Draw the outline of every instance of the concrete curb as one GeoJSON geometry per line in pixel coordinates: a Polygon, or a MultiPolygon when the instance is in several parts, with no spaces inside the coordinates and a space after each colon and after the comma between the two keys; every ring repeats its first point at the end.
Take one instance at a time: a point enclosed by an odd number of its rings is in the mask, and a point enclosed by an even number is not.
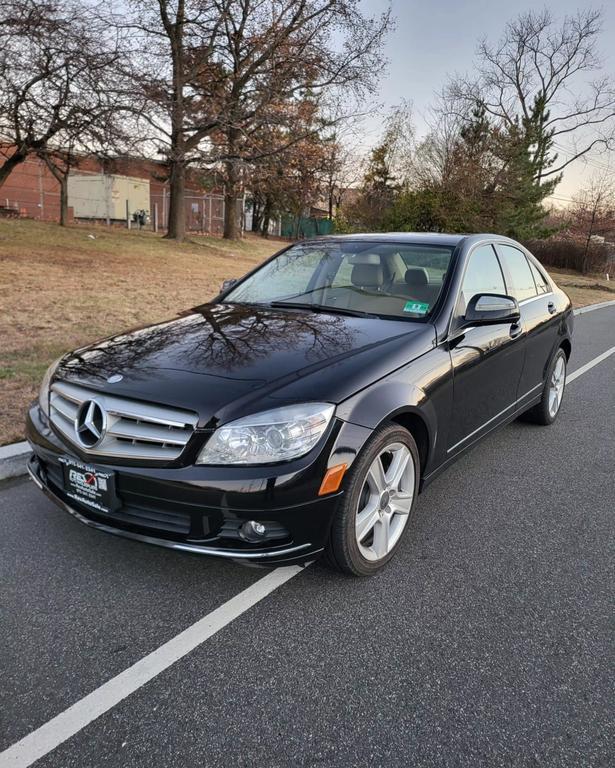
{"type": "Polygon", "coordinates": [[[16,477],[26,474],[26,464],[31,451],[28,441],[21,442],[5,446],[0,446],[0,480],[16,477]]]}
{"type": "MultiPolygon", "coordinates": [[[[25,441],[0,447],[0,481],[10,478],[21,476],[26,474],[26,466],[27,460],[31,451],[28,443],[25,441]]],[[[583,307],[574,310],[574,314],[578,315],[606,307],[615,306],[615,300],[604,302],[583,307]]]]}
{"type": "Polygon", "coordinates": [[[607,301],[578,308],[573,311],[574,315],[579,315],[584,313],[611,306],[615,306],[615,299],[607,301]]]}

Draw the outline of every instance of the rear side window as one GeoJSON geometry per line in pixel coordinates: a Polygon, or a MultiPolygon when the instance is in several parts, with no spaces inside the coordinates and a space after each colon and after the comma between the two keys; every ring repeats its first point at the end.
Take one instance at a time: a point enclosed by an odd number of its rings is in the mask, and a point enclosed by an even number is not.
{"type": "Polygon", "coordinates": [[[528,259],[528,262],[533,275],[537,290],[538,294],[545,294],[550,292],[551,290],[550,286],[546,279],[540,270],[528,259]]]}
{"type": "Polygon", "coordinates": [[[518,249],[507,245],[498,245],[501,254],[504,268],[507,272],[510,278],[511,284],[509,287],[510,294],[519,301],[537,296],[537,290],[530,267],[524,253],[518,249]]]}
{"type": "Polygon", "coordinates": [[[456,312],[457,316],[464,316],[468,304],[474,295],[482,293],[491,293],[504,295],[507,293],[503,276],[494,248],[490,245],[485,245],[477,248],[471,253],[463,280],[461,292],[456,312]]]}

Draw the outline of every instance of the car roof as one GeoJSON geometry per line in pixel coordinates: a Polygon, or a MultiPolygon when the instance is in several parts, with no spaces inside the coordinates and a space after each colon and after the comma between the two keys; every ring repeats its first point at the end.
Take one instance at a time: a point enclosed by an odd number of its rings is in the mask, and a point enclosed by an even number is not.
{"type": "Polygon", "coordinates": [[[353,241],[387,243],[385,242],[427,245],[458,246],[462,241],[475,242],[486,240],[513,241],[504,236],[488,233],[459,234],[449,233],[415,232],[389,232],[385,233],[361,233],[345,235],[330,235],[310,239],[317,242],[328,241],[334,242],[345,241],[349,242],[353,241]]]}

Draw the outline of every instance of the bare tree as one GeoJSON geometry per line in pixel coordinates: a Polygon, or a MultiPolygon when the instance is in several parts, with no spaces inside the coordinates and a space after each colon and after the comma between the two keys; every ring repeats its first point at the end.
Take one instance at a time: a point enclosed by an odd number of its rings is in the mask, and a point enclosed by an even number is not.
{"type": "Polygon", "coordinates": [[[148,106],[140,116],[143,137],[167,160],[170,182],[169,238],[184,238],[184,190],[186,170],[191,164],[218,164],[225,176],[226,207],[225,237],[237,238],[239,225],[237,207],[246,168],[271,154],[258,138],[263,126],[283,125],[309,93],[313,97],[337,86],[356,93],[373,86],[381,64],[380,53],[383,37],[390,24],[390,12],[374,18],[361,14],[354,0],[159,0],[155,5],[147,0],[131,0],[131,21],[127,21],[124,7],[118,4],[113,15],[115,25],[131,32],[126,71],[148,106]]]}
{"type": "MultiPolygon", "coordinates": [[[[264,126],[275,123],[288,133],[288,144],[302,142],[311,132],[320,133],[328,117],[305,120],[302,112],[306,104],[316,103],[331,91],[343,90],[346,95],[346,114],[337,116],[336,123],[349,115],[355,97],[373,89],[377,81],[376,74],[381,66],[381,47],[390,23],[390,12],[370,18],[360,12],[356,3],[348,0],[286,0],[282,2],[230,0],[216,57],[225,75],[217,133],[223,137],[220,147],[226,176],[225,237],[238,237],[237,206],[241,166],[262,160],[264,149],[258,137],[264,126]]],[[[279,153],[286,150],[283,141],[278,147],[279,153]]]]}
{"type": "Polygon", "coordinates": [[[439,96],[428,114],[427,118],[428,132],[415,146],[412,167],[413,185],[417,187],[432,187],[444,184],[454,170],[456,162],[458,145],[464,128],[468,123],[471,116],[468,112],[466,104],[452,103],[448,93],[446,98],[439,96]]]}
{"type": "Polygon", "coordinates": [[[603,73],[603,64],[597,49],[602,19],[602,11],[587,9],[565,17],[559,25],[547,9],[539,12],[530,11],[522,14],[507,24],[503,36],[495,46],[483,39],[477,50],[477,77],[456,77],[444,89],[444,108],[464,120],[478,104],[484,105],[488,115],[509,127],[518,125],[533,133],[532,157],[538,181],[547,176],[557,176],[571,163],[596,148],[612,148],[615,144],[615,83],[603,73]],[[567,142],[570,152],[566,158],[559,158],[556,151],[563,149],[561,142],[567,142]]]}
{"type": "Polygon", "coordinates": [[[283,126],[275,125],[264,126],[259,134],[260,150],[255,137],[251,152],[261,155],[251,163],[247,180],[253,209],[253,229],[267,236],[270,222],[273,217],[284,213],[293,215],[297,228],[305,209],[317,203],[321,198],[325,170],[327,166],[331,143],[319,133],[318,104],[307,99],[302,102],[293,121],[283,126]]]}
{"type": "MultiPolygon", "coordinates": [[[[106,91],[102,86],[101,80],[97,80],[95,84],[98,90],[90,90],[90,107],[82,113],[81,119],[74,121],[56,134],[50,142],[36,151],[36,155],[42,160],[58,183],[60,188],[60,226],[66,226],[68,222],[68,181],[70,173],[86,155],[94,156],[103,161],[116,157],[118,153],[129,151],[131,140],[124,132],[124,124],[122,120],[122,98],[117,96],[111,87],[106,91]]],[[[89,75],[94,75],[96,70],[90,70],[89,75]]]]}
{"type": "Polygon", "coordinates": [[[208,78],[217,79],[211,63],[215,42],[226,13],[226,6],[220,15],[213,2],[206,0],[129,0],[128,5],[119,0],[110,6],[109,22],[122,33],[124,45],[123,77],[134,102],[129,111],[134,119],[134,129],[141,139],[141,149],[145,154],[158,153],[167,163],[170,195],[167,238],[182,240],[185,235],[185,203],[184,198],[187,168],[200,157],[199,150],[217,123],[201,107],[191,83],[208,78]]]}
{"type": "MultiPolygon", "coordinates": [[[[0,172],[0,186],[4,183],[14,168],[35,152],[45,159],[51,158],[67,144],[73,149],[79,145],[80,138],[89,127],[108,120],[111,113],[109,97],[111,89],[107,73],[117,57],[112,41],[107,40],[105,31],[89,12],[88,6],[67,0],[61,3],[32,0],[0,0],[0,152],[4,159],[0,172]]],[[[61,184],[64,216],[66,212],[66,184],[61,184]]]]}
{"type": "Polygon", "coordinates": [[[342,125],[334,130],[326,140],[324,163],[322,175],[322,186],[328,210],[328,219],[334,219],[341,207],[349,189],[358,184],[362,177],[362,166],[358,150],[355,143],[356,139],[354,125],[349,132],[346,125],[342,125]]]}
{"type": "Polygon", "coordinates": [[[601,244],[607,236],[612,236],[615,232],[615,188],[610,174],[603,173],[592,178],[588,186],[583,189],[575,197],[569,211],[571,233],[582,239],[584,244],[581,271],[586,272],[590,270],[590,253],[592,245],[601,244]]]}

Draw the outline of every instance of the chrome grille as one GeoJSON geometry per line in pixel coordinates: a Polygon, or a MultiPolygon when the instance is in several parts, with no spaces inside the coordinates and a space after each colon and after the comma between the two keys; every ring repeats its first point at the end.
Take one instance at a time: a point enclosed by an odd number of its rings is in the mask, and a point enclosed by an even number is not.
{"type": "Polygon", "coordinates": [[[197,414],[189,411],[159,406],[109,395],[64,382],[53,382],[50,393],[50,419],[55,428],[71,442],[93,456],[169,461],[178,458],[193,432],[198,420],[197,414]],[[79,441],[75,425],[81,404],[94,399],[103,408],[106,415],[106,427],[103,438],[95,447],[87,448],[79,441]]]}

